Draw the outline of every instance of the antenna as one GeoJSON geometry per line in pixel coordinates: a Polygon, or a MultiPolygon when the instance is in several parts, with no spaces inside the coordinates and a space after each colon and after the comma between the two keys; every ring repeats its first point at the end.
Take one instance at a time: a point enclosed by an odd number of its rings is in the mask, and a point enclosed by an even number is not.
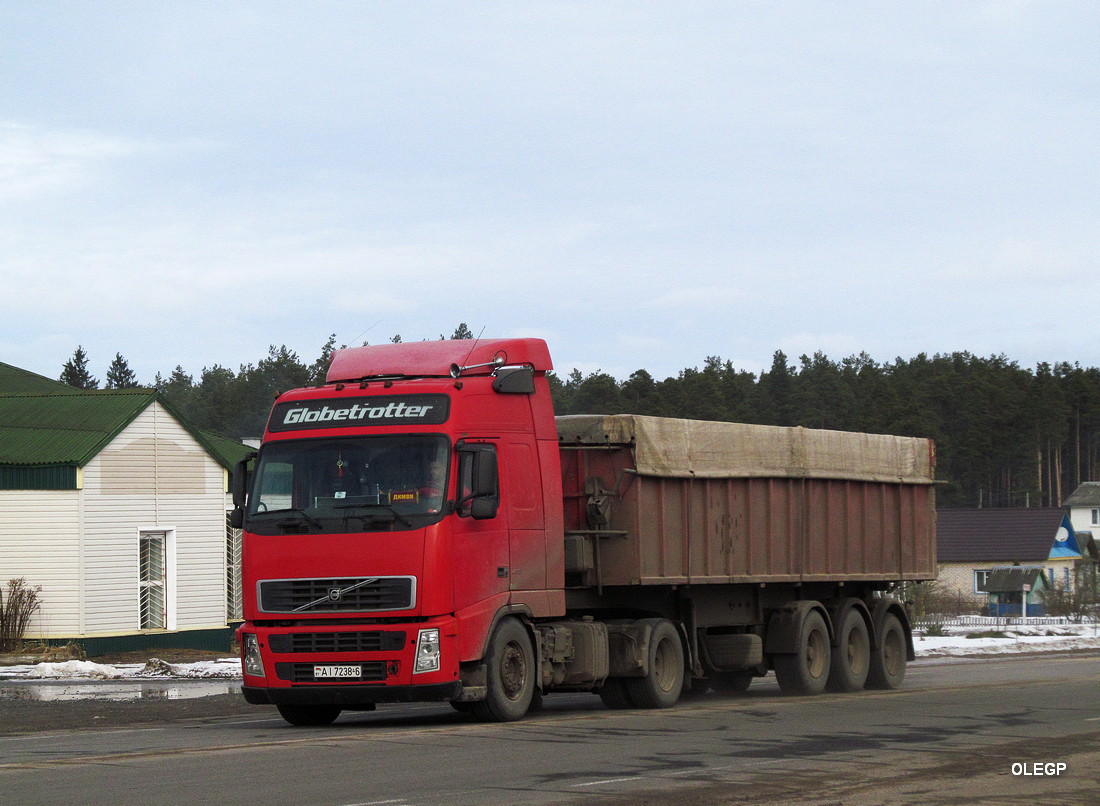
{"type": "Polygon", "coordinates": [[[375,322],[348,343],[350,344],[353,342],[357,341],[363,336],[379,324],[383,319],[379,319],[375,322]]]}
{"type": "Polygon", "coordinates": [[[463,360],[463,365],[468,361],[470,356],[476,347],[484,331],[485,327],[484,324],[477,336],[473,341],[473,343],[465,358],[463,360]]]}

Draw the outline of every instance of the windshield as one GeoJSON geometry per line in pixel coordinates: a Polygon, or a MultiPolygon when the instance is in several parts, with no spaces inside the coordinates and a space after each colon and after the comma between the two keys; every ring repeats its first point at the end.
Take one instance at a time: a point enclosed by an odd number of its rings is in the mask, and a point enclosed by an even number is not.
{"type": "Polygon", "coordinates": [[[421,527],[442,517],[446,495],[449,448],[448,438],[438,435],[402,435],[370,437],[344,437],[280,441],[266,444],[260,453],[249,503],[247,528],[257,534],[318,533],[407,530],[421,527]]]}

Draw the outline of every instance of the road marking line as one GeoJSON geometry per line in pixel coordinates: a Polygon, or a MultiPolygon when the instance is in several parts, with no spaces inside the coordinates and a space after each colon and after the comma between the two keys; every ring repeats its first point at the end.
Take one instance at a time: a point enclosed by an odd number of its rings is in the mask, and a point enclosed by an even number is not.
{"type": "Polygon", "coordinates": [[[627,777],[612,779],[607,779],[571,785],[571,788],[577,788],[595,786],[607,784],[624,782],[637,780],[637,776],[630,776],[632,777],[627,777]]]}

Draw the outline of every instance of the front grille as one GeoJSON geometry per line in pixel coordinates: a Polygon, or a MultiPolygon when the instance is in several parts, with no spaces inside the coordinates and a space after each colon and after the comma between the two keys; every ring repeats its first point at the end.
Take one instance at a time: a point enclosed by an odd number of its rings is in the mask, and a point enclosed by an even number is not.
{"type": "Polygon", "coordinates": [[[415,601],[415,578],[408,576],[396,577],[374,577],[268,580],[258,583],[258,595],[261,611],[268,613],[333,613],[401,610],[413,608],[415,601]]]}
{"type": "Polygon", "coordinates": [[[361,667],[360,678],[333,678],[315,679],[314,674],[314,663],[275,663],[276,676],[281,680],[295,683],[329,683],[382,682],[386,680],[387,674],[387,661],[372,661],[353,664],[361,667]]]}
{"type": "Polygon", "coordinates": [[[406,633],[401,631],[369,631],[359,632],[304,633],[274,634],[268,637],[269,645],[273,653],[320,653],[396,651],[404,649],[406,633]]]}

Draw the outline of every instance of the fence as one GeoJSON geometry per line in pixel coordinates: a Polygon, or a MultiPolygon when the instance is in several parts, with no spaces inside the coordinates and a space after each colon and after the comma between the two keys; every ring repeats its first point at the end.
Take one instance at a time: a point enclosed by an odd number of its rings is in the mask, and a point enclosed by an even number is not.
{"type": "Polygon", "coordinates": [[[913,627],[917,629],[925,629],[932,626],[953,627],[998,627],[1021,626],[1058,626],[1100,623],[1100,617],[1095,615],[1088,618],[1057,617],[1047,616],[933,616],[914,622],[913,627]]]}

